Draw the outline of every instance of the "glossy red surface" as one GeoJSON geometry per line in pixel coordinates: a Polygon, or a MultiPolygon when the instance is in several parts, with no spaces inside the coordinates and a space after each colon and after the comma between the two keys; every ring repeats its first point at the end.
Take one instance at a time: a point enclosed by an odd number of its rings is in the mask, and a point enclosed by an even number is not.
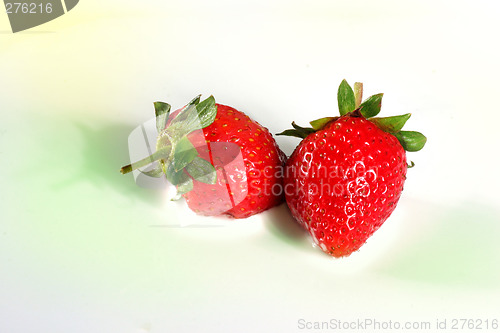
{"type": "Polygon", "coordinates": [[[295,218],[306,228],[323,251],[336,257],[347,256],[361,247],[365,242],[384,222],[394,210],[402,192],[407,169],[405,151],[394,136],[384,132],[363,117],[344,116],[304,139],[295,150],[287,163],[284,185],[287,202],[295,218]]]}

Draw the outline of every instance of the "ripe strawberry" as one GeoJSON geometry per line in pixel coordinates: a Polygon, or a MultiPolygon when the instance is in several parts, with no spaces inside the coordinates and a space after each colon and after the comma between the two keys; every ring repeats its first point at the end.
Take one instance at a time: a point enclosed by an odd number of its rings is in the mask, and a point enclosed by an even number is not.
{"type": "Polygon", "coordinates": [[[421,133],[400,130],[411,114],[382,118],[372,118],[380,112],[382,94],[372,96],[361,104],[362,86],[359,82],[355,84],[355,93],[345,80],[339,86],[338,101],[341,116],[323,118],[311,122],[311,128],[304,128],[292,123],[293,129],[285,131],[279,135],[297,136],[303,139],[287,161],[284,183],[284,190],[287,203],[295,219],[310,232],[314,241],[324,252],[335,257],[344,257],[359,249],[366,241],[384,222],[394,210],[402,192],[408,166],[405,151],[418,151],[424,146],[426,139],[421,133]]]}
{"type": "Polygon", "coordinates": [[[268,130],[242,112],[228,106],[217,104],[212,96],[201,102],[199,95],[185,107],[169,115],[170,105],[156,101],[157,128],[159,133],[157,141],[157,150],[152,156],[122,168],[121,172],[126,173],[154,162],[159,161],[153,170],[145,173],[157,177],[165,174],[168,180],[177,187],[177,199],[183,196],[191,210],[202,215],[226,215],[236,218],[245,218],[261,212],[282,202],[284,198],[282,192],[282,170],[286,157],[279,148],[268,130]]]}

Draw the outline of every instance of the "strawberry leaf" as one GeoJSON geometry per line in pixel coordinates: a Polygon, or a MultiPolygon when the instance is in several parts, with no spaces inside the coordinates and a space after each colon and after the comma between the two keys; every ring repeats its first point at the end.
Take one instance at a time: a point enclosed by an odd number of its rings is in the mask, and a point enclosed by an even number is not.
{"type": "Polygon", "coordinates": [[[173,159],[172,163],[176,171],[180,171],[190,163],[192,162],[194,158],[199,154],[186,136],[184,136],[175,144],[173,159]]]}
{"type": "Polygon", "coordinates": [[[366,118],[370,118],[376,116],[380,111],[383,94],[381,93],[382,94],[378,94],[371,96],[360,105],[360,111],[362,115],[366,118]]]}
{"type": "Polygon", "coordinates": [[[288,136],[302,138],[300,139],[304,139],[306,136],[302,135],[304,134],[294,129],[287,129],[280,133],[275,134],[277,135],[288,136]]]}
{"type": "Polygon", "coordinates": [[[174,136],[181,137],[186,135],[192,132],[207,127],[214,122],[217,112],[214,96],[211,96],[202,102],[195,98],[188,106],[186,106],[183,110],[172,122],[169,127],[170,133],[175,133],[174,136]]]}
{"type": "Polygon", "coordinates": [[[196,110],[196,105],[199,104],[201,95],[198,95],[186,105],[172,121],[170,125],[182,123],[188,118],[193,111],[194,110],[196,110]]]}
{"type": "Polygon", "coordinates": [[[187,177],[187,180],[184,182],[178,185],[177,186],[177,193],[175,197],[170,200],[174,201],[179,200],[183,194],[187,193],[193,189],[193,182],[191,178],[187,177]]]}
{"type": "Polygon", "coordinates": [[[188,164],[185,169],[193,178],[195,180],[208,184],[215,184],[217,178],[216,171],[214,167],[211,163],[200,157],[196,156],[191,163],[188,164]]]}
{"type": "Polygon", "coordinates": [[[390,133],[395,133],[401,130],[408,119],[409,119],[411,115],[410,113],[402,115],[389,117],[376,118],[372,118],[368,120],[384,131],[390,133]]]}
{"type": "Polygon", "coordinates": [[[340,115],[344,115],[354,110],[355,108],[355,98],[354,93],[352,89],[345,79],[344,79],[339,86],[337,96],[340,115]]]}
{"type": "Polygon", "coordinates": [[[422,133],[414,131],[401,131],[394,134],[401,144],[406,151],[413,152],[421,150],[424,146],[427,140],[427,139],[422,133]]]}
{"type": "Polygon", "coordinates": [[[328,123],[334,120],[338,119],[338,117],[325,117],[323,118],[317,119],[313,121],[310,122],[310,124],[315,131],[322,129],[328,123]]]}
{"type": "Polygon", "coordinates": [[[199,103],[196,107],[197,115],[201,128],[205,128],[213,123],[216,117],[217,113],[217,108],[214,97],[210,95],[210,97],[199,103]]]}
{"type": "Polygon", "coordinates": [[[185,170],[176,171],[172,164],[170,164],[166,166],[165,172],[167,180],[173,185],[178,185],[184,183],[188,181],[189,177],[184,171],[185,170]]]}
{"type": "Polygon", "coordinates": [[[158,133],[162,131],[165,127],[169,114],[171,107],[169,104],[162,102],[157,101],[159,102],[154,102],[155,113],[156,117],[156,125],[158,133]]]}
{"type": "Polygon", "coordinates": [[[143,171],[139,169],[140,172],[146,175],[151,177],[158,178],[162,177],[164,174],[162,167],[158,164],[152,169],[147,171],[143,171]]]}
{"type": "Polygon", "coordinates": [[[275,135],[277,135],[292,136],[301,138],[305,138],[310,134],[315,132],[315,128],[308,128],[302,127],[298,125],[294,122],[292,122],[292,125],[293,129],[289,129],[275,135]]]}
{"type": "Polygon", "coordinates": [[[310,134],[315,132],[316,131],[312,128],[308,128],[302,127],[298,125],[294,122],[292,122],[292,127],[300,133],[304,138],[308,136],[310,134]]]}

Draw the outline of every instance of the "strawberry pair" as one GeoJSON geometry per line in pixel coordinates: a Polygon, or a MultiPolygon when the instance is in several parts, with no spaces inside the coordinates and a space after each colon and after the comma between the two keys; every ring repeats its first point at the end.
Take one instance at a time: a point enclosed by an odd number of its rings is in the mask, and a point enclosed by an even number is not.
{"type": "Polygon", "coordinates": [[[411,114],[392,117],[375,117],[380,111],[382,94],[374,95],[362,102],[362,84],[356,83],[353,90],[344,79],[338,90],[339,117],[326,117],[310,122],[311,127],[302,127],[292,123],[293,129],[286,130],[278,135],[296,136],[302,139],[288,160],[268,130],[242,112],[228,106],[217,104],[212,96],[202,101],[197,97],[183,108],[169,115],[170,105],[160,102],[155,103],[158,136],[156,152],[147,158],[122,168],[122,174],[155,162],[155,167],[145,174],[156,177],[165,176],[178,190],[177,198],[184,197],[190,209],[201,215],[226,215],[236,218],[245,218],[273,207],[285,199],[293,216],[311,235],[315,243],[325,252],[335,257],[344,257],[359,249],[393,212],[402,192],[408,166],[405,151],[419,151],[427,140],[421,133],[401,130],[411,114]]]}

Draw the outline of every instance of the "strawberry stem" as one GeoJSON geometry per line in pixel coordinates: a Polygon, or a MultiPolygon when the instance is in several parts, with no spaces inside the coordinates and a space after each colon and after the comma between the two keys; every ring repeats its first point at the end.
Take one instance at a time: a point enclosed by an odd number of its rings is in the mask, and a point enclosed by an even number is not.
{"type": "Polygon", "coordinates": [[[355,82],[354,85],[355,106],[355,110],[356,109],[361,105],[363,92],[363,83],[359,82],[355,82]]]}
{"type": "Polygon", "coordinates": [[[131,172],[139,168],[144,167],[154,162],[163,158],[168,158],[170,154],[171,150],[171,146],[166,146],[166,147],[159,150],[147,157],[138,161],[125,166],[120,169],[121,174],[126,174],[131,172]]]}

